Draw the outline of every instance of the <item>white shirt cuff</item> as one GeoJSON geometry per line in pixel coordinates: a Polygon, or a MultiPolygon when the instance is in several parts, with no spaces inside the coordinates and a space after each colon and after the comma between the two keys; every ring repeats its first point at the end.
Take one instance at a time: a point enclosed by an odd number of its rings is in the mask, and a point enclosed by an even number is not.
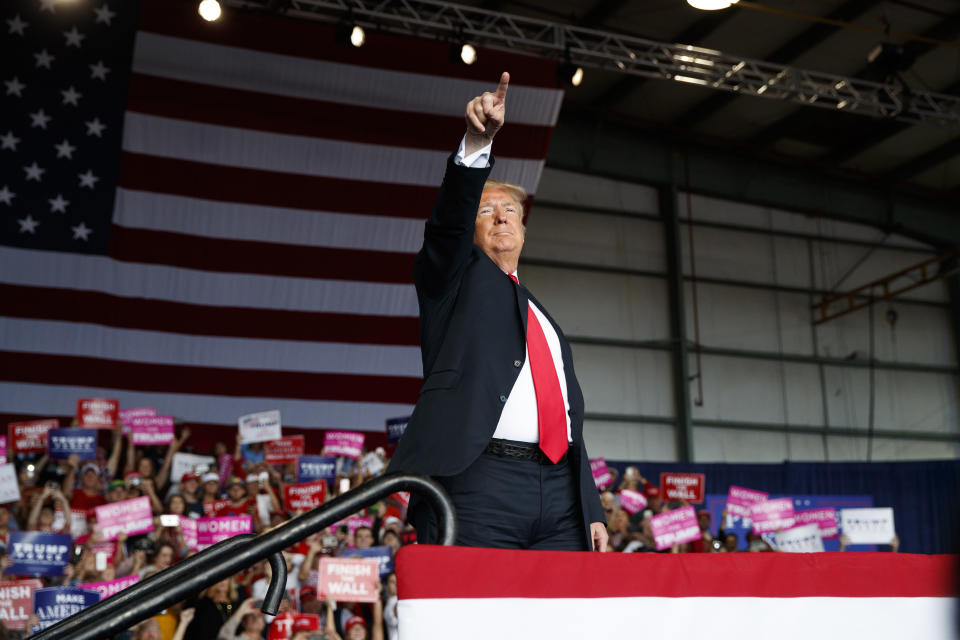
{"type": "Polygon", "coordinates": [[[492,148],[492,142],[481,149],[473,153],[468,156],[464,157],[465,149],[465,135],[459,146],[455,159],[455,163],[468,168],[484,168],[489,167],[489,160],[492,148]]]}

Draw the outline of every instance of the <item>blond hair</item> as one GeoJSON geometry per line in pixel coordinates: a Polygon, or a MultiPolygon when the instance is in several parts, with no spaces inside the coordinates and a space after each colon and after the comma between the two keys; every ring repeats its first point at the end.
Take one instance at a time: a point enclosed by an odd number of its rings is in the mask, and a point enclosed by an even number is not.
{"type": "Polygon", "coordinates": [[[525,216],[524,205],[527,195],[525,189],[521,186],[496,180],[487,180],[484,185],[483,190],[496,189],[501,189],[508,193],[518,206],[521,222],[525,216]]]}

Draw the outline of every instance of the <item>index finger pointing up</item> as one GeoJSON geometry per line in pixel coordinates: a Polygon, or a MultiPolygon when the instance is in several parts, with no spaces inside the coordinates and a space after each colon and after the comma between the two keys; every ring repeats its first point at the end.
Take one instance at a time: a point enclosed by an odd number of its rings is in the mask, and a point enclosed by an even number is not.
{"type": "Polygon", "coordinates": [[[500,79],[498,87],[496,93],[496,98],[498,102],[504,101],[506,94],[510,78],[509,72],[503,72],[500,79]]]}

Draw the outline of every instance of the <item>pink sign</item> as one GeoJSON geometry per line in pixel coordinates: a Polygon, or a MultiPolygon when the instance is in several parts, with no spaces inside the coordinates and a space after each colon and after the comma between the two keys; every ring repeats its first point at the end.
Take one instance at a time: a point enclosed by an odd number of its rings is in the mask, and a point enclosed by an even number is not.
{"type": "Polygon", "coordinates": [[[196,519],[196,544],[199,551],[238,534],[247,533],[252,533],[252,518],[248,515],[234,516],[203,518],[196,519]]]}
{"type": "Polygon", "coordinates": [[[797,526],[809,524],[817,524],[822,539],[836,538],[839,532],[838,527],[836,510],[832,507],[795,512],[794,515],[797,526]]]}
{"type": "Polygon", "coordinates": [[[141,497],[95,507],[97,523],[103,540],[116,540],[120,531],[125,532],[128,536],[153,531],[153,516],[149,497],[141,497]]]}
{"type": "Polygon", "coordinates": [[[304,452],[304,436],[302,435],[284,437],[276,440],[266,442],[264,445],[265,461],[268,464],[279,464],[296,463],[304,452]]]}
{"type": "Polygon", "coordinates": [[[119,406],[119,402],[113,399],[93,398],[78,399],[76,418],[80,427],[106,428],[113,428],[117,424],[119,406]]]}
{"type": "Polygon", "coordinates": [[[219,457],[219,473],[221,486],[226,486],[227,483],[230,477],[233,466],[233,455],[225,453],[219,457]]]}
{"type": "Polygon", "coordinates": [[[170,416],[143,416],[130,419],[129,423],[133,445],[159,445],[168,444],[174,440],[174,419],[170,416]]]}
{"type": "Polygon", "coordinates": [[[590,466],[595,484],[598,489],[604,489],[613,483],[614,479],[612,474],[606,463],[605,459],[601,457],[596,459],[590,460],[590,466]]]}
{"type": "Polygon", "coordinates": [[[328,594],[338,601],[363,602],[375,602],[378,597],[376,585],[379,578],[379,561],[370,559],[336,558],[325,557],[320,560],[317,593],[319,599],[325,599],[328,594]]]}
{"type": "Polygon", "coordinates": [[[358,459],[361,455],[365,437],[363,433],[340,431],[328,431],[325,435],[323,451],[323,455],[330,456],[340,456],[354,459],[358,459]]]}
{"type": "Polygon", "coordinates": [[[118,411],[118,417],[121,424],[126,426],[133,418],[154,416],[158,414],[156,408],[131,408],[129,409],[122,409],[118,411]]]}
{"type": "Polygon", "coordinates": [[[750,515],[753,525],[753,533],[761,533],[772,532],[793,527],[795,524],[793,498],[779,498],[752,505],[750,515]]]}
{"type": "Polygon", "coordinates": [[[197,534],[197,519],[181,515],[180,517],[180,528],[186,547],[193,551],[198,551],[197,534]]]}
{"type": "Polygon", "coordinates": [[[665,472],[660,474],[660,487],[662,498],[667,501],[677,500],[698,503],[702,503],[704,499],[705,483],[705,475],[697,473],[679,473],[665,472]]]}
{"type": "Polygon", "coordinates": [[[635,514],[643,509],[647,506],[647,499],[642,493],[624,488],[620,493],[620,506],[626,511],[631,514],[635,514]]]}
{"type": "Polygon", "coordinates": [[[766,501],[770,498],[768,493],[731,485],[729,490],[726,508],[728,515],[743,518],[750,518],[750,510],[752,505],[766,501]]]}
{"type": "Polygon", "coordinates": [[[139,582],[140,578],[137,573],[132,575],[105,582],[88,583],[77,585],[81,588],[95,590],[99,592],[102,600],[114,595],[130,586],[139,582]]]}
{"type": "Polygon", "coordinates": [[[670,511],[652,516],[650,523],[658,551],[666,549],[678,544],[699,540],[702,536],[696,516],[696,512],[693,506],[687,506],[680,509],[670,511]]]}
{"type": "Polygon", "coordinates": [[[372,528],[374,520],[372,517],[352,516],[348,518],[335,523],[330,528],[334,530],[342,525],[346,525],[351,536],[353,535],[357,528],[364,527],[368,527],[372,528]]]}
{"type": "Polygon", "coordinates": [[[5,464],[7,460],[7,437],[4,435],[0,435],[0,464],[5,464]]]}

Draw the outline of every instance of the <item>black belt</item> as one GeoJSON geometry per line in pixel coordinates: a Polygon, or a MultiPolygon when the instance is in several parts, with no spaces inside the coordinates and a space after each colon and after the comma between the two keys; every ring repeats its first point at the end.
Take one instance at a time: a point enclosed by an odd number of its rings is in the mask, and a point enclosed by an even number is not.
{"type": "MultiPolygon", "coordinates": [[[[539,464],[550,465],[554,464],[543,452],[537,443],[529,443],[500,439],[492,438],[484,451],[484,453],[505,458],[538,462],[539,464]]],[[[566,457],[566,452],[558,463],[562,462],[566,457]]]]}

